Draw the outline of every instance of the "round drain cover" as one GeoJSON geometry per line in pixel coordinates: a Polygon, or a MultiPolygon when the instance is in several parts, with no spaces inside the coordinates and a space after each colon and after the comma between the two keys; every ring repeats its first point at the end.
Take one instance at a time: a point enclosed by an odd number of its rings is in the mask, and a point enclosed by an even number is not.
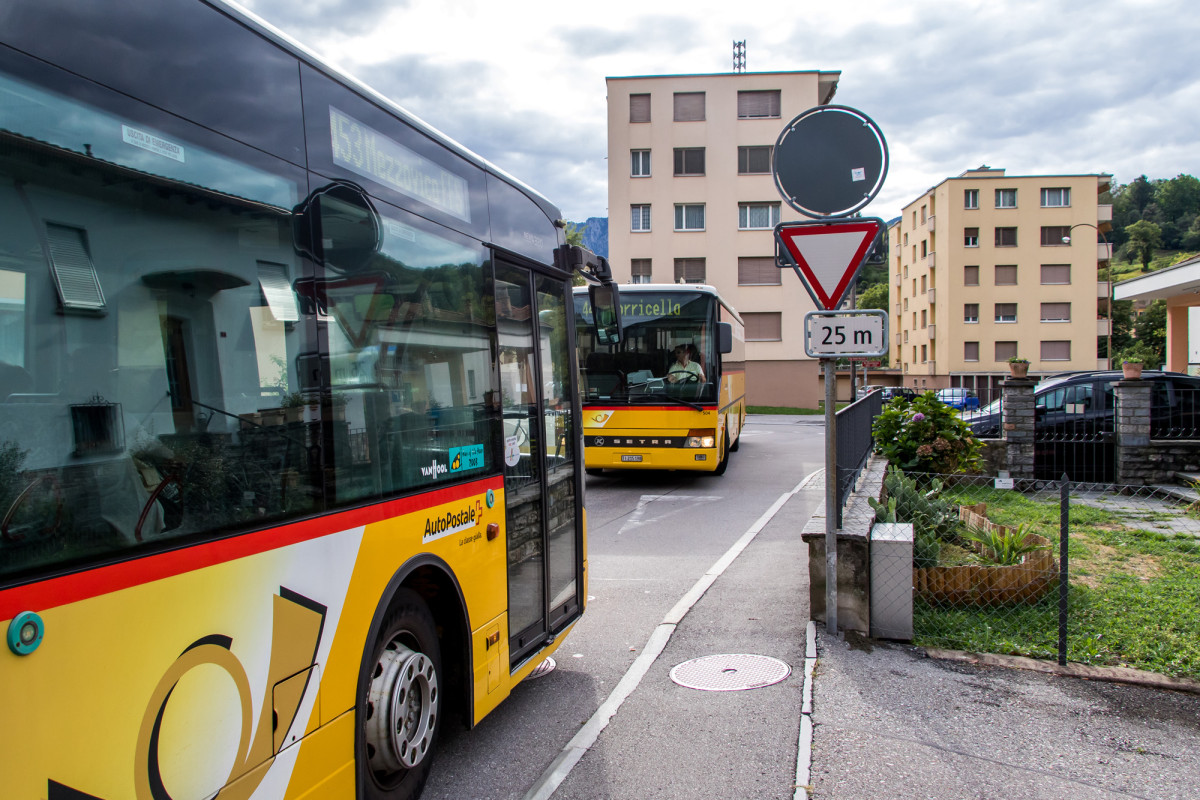
{"type": "Polygon", "coordinates": [[[556,668],[556,662],[552,657],[548,657],[527,675],[526,679],[530,680],[542,677],[548,674],[556,668]]]}
{"type": "Polygon", "coordinates": [[[693,659],[675,666],[670,673],[670,678],[678,685],[703,691],[737,691],[769,686],[785,680],[791,673],[791,667],[780,660],[766,656],[750,654],[720,654],[693,659]]]}

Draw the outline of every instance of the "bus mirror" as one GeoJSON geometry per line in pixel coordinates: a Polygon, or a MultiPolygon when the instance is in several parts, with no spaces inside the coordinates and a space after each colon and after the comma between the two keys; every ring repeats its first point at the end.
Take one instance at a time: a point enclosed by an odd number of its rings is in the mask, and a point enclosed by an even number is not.
{"type": "Polygon", "coordinates": [[[596,335],[599,343],[606,345],[618,344],[621,340],[622,332],[620,313],[619,291],[616,283],[599,284],[589,286],[589,297],[592,309],[596,335]]]}
{"type": "Polygon", "coordinates": [[[363,189],[346,182],[337,182],[319,188],[294,210],[293,233],[296,249],[340,273],[356,273],[368,266],[382,246],[382,228],[379,216],[363,189]]]}
{"type": "Polygon", "coordinates": [[[717,326],[720,352],[723,354],[731,353],[733,349],[733,336],[732,325],[727,322],[718,322],[717,326]]]}

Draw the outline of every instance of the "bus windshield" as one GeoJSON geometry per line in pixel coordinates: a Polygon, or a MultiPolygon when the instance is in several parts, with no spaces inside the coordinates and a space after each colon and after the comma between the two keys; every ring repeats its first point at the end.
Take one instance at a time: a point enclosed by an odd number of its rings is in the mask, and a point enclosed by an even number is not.
{"type": "Polygon", "coordinates": [[[621,304],[624,331],[622,343],[611,347],[599,343],[591,332],[593,327],[587,294],[576,293],[575,299],[583,402],[617,402],[631,404],[660,404],[665,401],[714,402],[719,383],[716,326],[716,299],[713,295],[697,291],[660,290],[656,291],[622,291],[621,304]]]}

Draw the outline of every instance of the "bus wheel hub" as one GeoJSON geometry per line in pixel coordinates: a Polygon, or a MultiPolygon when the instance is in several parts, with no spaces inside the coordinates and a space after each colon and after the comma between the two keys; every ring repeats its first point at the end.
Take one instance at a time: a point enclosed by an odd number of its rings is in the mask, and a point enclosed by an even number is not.
{"type": "Polygon", "coordinates": [[[370,714],[365,727],[368,758],[372,770],[378,773],[412,769],[428,754],[437,717],[439,704],[437,678],[433,663],[427,656],[410,649],[394,639],[381,652],[373,674],[368,695],[370,714]]]}

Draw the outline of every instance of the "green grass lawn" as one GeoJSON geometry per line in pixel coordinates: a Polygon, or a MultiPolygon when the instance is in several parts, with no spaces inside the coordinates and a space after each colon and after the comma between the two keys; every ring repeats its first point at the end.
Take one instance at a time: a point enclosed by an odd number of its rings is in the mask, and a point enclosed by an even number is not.
{"type": "MultiPolygon", "coordinates": [[[[1136,517],[1073,503],[1070,508],[1068,610],[1068,660],[1096,665],[1125,666],[1175,676],[1200,678],[1200,539],[1138,528],[1136,517]]],[[[917,600],[914,607],[914,631],[916,644],[971,651],[1012,654],[1047,659],[1057,658],[1058,592],[1056,588],[1037,604],[989,608],[965,606],[942,608],[917,600]]],[[[1001,524],[1031,523],[1036,532],[1052,541],[1056,559],[1059,545],[1059,508],[1057,499],[1035,500],[1014,492],[969,487],[947,489],[942,496],[963,504],[987,502],[989,519],[1001,524]]]]}

